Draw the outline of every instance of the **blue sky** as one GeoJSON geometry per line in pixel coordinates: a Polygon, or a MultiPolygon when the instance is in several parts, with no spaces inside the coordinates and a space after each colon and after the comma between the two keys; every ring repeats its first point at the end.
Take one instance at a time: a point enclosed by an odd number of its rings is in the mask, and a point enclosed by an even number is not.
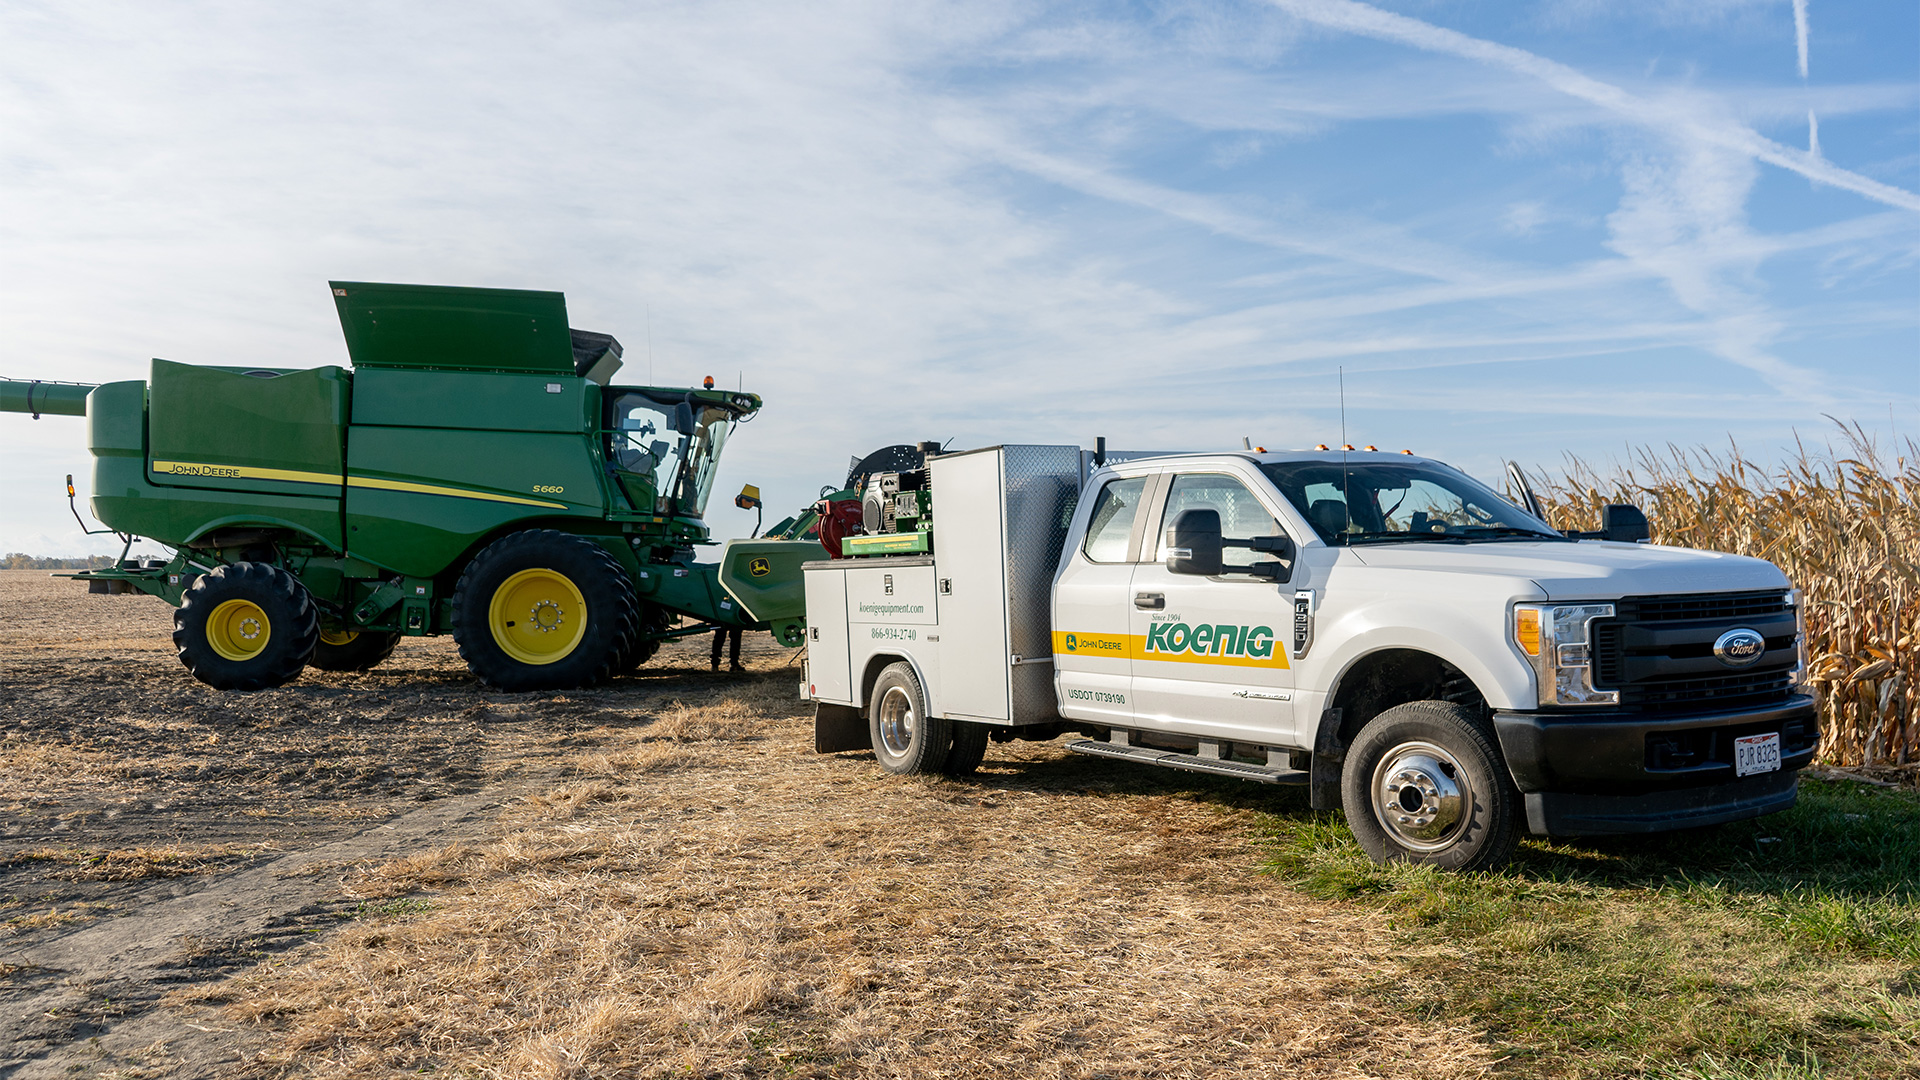
{"type": "MultiPolygon", "coordinates": [[[[148,359],[295,366],[345,362],[328,278],[564,290],[576,325],[620,336],[633,380],[660,384],[745,380],[769,405],[730,445],[719,484],[758,483],[777,517],[843,474],[848,457],[894,441],[1071,442],[1179,449],[1337,441],[1343,367],[1348,438],[1437,456],[1489,477],[1506,457],[1551,470],[1569,451],[1603,463],[1637,444],[1739,444],[1763,459],[1843,418],[1905,437],[1920,429],[1920,5],[1742,0],[1058,5],[1016,3],[79,5],[12,2],[0,12],[0,377],[143,378],[148,359]]],[[[81,422],[0,415],[0,551],[97,552],[66,517],[61,475],[88,475],[81,422]]],[[[716,532],[743,534],[752,516],[716,499],[716,532]]]]}

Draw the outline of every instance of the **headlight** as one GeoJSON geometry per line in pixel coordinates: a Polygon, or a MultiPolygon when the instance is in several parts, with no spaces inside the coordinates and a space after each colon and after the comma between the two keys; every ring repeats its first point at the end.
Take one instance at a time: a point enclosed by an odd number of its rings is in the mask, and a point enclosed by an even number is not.
{"type": "Polygon", "coordinates": [[[1789,591],[1787,602],[1794,609],[1796,632],[1796,663],[1790,675],[1789,686],[1804,691],[1808,689],[1809,665],[1809,649],[1805,615],[1804,594],[1797,588],[1789,591]]]}
{"type": "Polygon", "coordinates": [[[1513,616],[1513,640],[1535,671],[1540,706],[1613,704],[1618,702],[1618,691],[1594,689],[1591,623],[1597,619],[1613,617],[1615,609],[1612,603],[1552,606],[1516,606],[1513,616]]]}

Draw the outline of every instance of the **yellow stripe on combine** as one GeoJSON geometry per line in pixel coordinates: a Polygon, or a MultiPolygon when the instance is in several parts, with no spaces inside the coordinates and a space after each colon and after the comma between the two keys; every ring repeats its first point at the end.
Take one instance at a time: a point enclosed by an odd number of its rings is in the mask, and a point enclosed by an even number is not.
{"type": "MultiPolygon", "coordinates": [[[[291,470],[187,462],[155,461],[150,468],[157,474],[215,479],[249,479],[318,484],[339,487],[342,481],[338,475],[291,470]]],[[[349,475],[345,480],[346,486],[427,494],[565,510],[568,506],[560,503],[456,488],[349,475]]]]}
{"type": "Polygon", "coordinates": [[[428,494],[499,502],[563,510],[568,508],[565,504],[447,487],[351,475],[347,479],[347,486],[428,494]]]}
{"type": "Polygon", "coordinates": [[[214,479],[258,479],[288,482],[322,484],[337,487],[342,483],[339,475],[303,471],[187,462],[155,461],[151,466],[153,473],[214,479]]]}
{"type": "Polygon", "coordinates": [[[1177,624],[1179,632],[1169,632],[1172,628],[1157,627],[1153,635],[1129,634],[1123,635],[1054,630],[1053,651],[1056,656],[1084,657],[1288,669],[1289,665],[1284,646],[1267,627],[1205,625],[1206,636],[1197,643],[1192,632],[1202,627],[1177,624]]]}

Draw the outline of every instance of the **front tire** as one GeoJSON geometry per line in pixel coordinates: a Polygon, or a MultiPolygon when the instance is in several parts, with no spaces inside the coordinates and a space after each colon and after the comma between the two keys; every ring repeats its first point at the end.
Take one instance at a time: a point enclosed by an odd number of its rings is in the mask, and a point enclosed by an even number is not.
{"type": "Polygon", "coordinates": [[[1373,861],[1427,864],[1458,871],[1492,870],[1506,864],[1517,841],[1516,820],[1520,799],[1484,721],[1463,706],[1441,701],[1418,701],[1385,710],[1366,725],[1349,749],[1342,770],[1342,800],[1350,830],[1373,861]]]}
{"type": "Polygon", "coordinates": [[[316,668],[332,672],[352,672],[370,670],[390,657],[401,637],[400,633],[362,630],[330,630],[322,629],[310,663],[316,668]]]}
{"type": "Polygon", "coordinates": [[[174,641],[182,663],[199,680],[216,689],[250,691],[281,686],[297,678],[313,654],[319,635],[318,613],[306,588],[288,572],[266,563],[240,562],[218,567],[197,578],[185,592],[175,615],[174,641]]]}
{"type": "Polygon", "coordinates": [[[901,775],[920,775],[940,772],[946,764],[953,739],[951,721],[927,715],[923,690],[911,665],[905,662],[897,662],[883,669],[874,685],[868,708],[869,730],[873,751],[881,766],[889,772],[901,775]]]}
{"type": "Polygon", "coordinates": [[[492,686],[511,692],[569,689],[602,682],[631,641],[637,621],[637,602],[627,574],[604,548],[584,538],[552,530],[528,530],[507,535],[480,551],[461,573],[452,600],[453,633],[461,655],[475,675],[492,686]]]}

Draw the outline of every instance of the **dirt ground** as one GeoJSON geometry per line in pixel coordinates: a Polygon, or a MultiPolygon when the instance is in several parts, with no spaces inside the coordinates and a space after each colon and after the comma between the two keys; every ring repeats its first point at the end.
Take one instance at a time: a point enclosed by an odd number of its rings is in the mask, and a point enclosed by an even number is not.
{"type": "Polygon", "coordinates": [[[670,647],[637,674],[589,691],[514,695],[479,687],[445,639],[407,640],[381,669],[351,676],[313,671],[275,692],[215,693],[191,679],[170,650],[171,609],[145,596],[98,596],[39,571],[0,571],[0,1078],[451,1074],[477,1076],[1299,1076],[1478,1075],[1488,1068],[1483,1040],[1393,1012],[1390,987],[1409,975],[1375,917],[1306,900],[1260,874],[1254,809],[1288,809],[1300,795],[1073,757],[1055,743],[994,744],[979,777],[962,783],[888,778],[867,754],[815,755],[794,654],[750,634],[745,676],[708,673],[704,638],[670,647]]]}

